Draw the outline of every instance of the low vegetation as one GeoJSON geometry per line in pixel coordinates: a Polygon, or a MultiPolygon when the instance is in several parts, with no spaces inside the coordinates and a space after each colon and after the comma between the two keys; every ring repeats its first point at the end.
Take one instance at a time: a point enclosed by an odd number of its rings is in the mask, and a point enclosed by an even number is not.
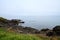
{"type": "Polygon", "coordinates": [[[0,40],[50,40],[47,38],[43,38],[45,37],[41,38],[43,37],[39,37],[34,34],[21,34],[12,32],[8,32],[2,28],[0,28],[0,40]]]}

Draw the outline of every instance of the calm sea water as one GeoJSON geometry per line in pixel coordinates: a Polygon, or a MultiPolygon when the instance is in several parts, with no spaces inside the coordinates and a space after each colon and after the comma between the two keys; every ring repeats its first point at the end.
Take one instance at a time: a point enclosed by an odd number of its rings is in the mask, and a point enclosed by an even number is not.
{"type": "Polygon", "coordinates": [[[60,16],[21,16],[20,18],[24,21],[25,21],[24,27],[25,26],[27,26],[32,27],[38,29],[47,28],[51,29],[57,25],[60,25],[60,16]]]}
{"type": "Polygon", "coordinates": [[[9,17],[5,16],[5,18],[12,19],[20,19],[24,21],[26,23],[22,24],[25,26],[32,27],[38,29],[47,28],[51,29],[57,25],[60,25],[60,16],[7,16],[9,17]]]}

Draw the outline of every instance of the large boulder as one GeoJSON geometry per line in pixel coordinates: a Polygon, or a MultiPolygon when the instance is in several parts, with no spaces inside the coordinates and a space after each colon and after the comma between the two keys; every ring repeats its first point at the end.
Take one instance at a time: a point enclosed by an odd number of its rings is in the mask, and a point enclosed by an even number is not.
{"type": "Polygon", "coordinates": [[[57,36],[60,36],[60,26],[55,26],[53,29],[53,30],[57,36]]]}

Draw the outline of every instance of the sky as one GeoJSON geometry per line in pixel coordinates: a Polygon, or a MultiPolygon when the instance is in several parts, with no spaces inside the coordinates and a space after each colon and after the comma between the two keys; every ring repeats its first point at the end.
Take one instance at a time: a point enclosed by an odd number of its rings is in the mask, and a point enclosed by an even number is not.
{"type": "MultiPolygon", "coordinates": [[[[41,21],[40,19],[44,20],[41,23],[43,23],[47,21],[47,23],[49,23],[53,21],[54,18],[57,19],[58,22],[57,23],[60,24],[60,23],[58,23],[59,21],[58,20],[60,20],[60,0],[0,0],[0,15],[2,17],[8,18],[9,20],[10,18],[21,18],[22,20],[27,20],[28,22],[31,20],[32,21],[32,18],[35,22],[38,21],[38,19],[41,21]],[[28,17],[30,20],[28,21],[28,17]],[[50,18],[50,20],[48,20],[50,18]],[[35,20],[36,18],[37,20],[35,20]],[[30,18],[30,17],[32,17],[30,18]],[[52,17],[54,17],[52,18],[52,17]],[[48,17],[48,18],[47,18],[48,17]],[[46,20],[45,19],[46,19],[46,20]],[[52,20],[51,20],[52,19],[52,20]],[[50,21],[50,22],[49,22],[50,21]]],[[[55,21],[54,21],[56,23],[55,21]]]]}
{"type": "Polygon", "coordinates": [[[56,15],[54,14],[60,15],[60,0],[0,0],[0,11],[1,15],[5,15],[3,14],[7,15],[5,14],[11,15],[15,15],[13,14],[18,15],[33,16],[36,15],[38,16],[39,14],[39,16],[43,15],[41,16],[46,15],[56,15]]]}

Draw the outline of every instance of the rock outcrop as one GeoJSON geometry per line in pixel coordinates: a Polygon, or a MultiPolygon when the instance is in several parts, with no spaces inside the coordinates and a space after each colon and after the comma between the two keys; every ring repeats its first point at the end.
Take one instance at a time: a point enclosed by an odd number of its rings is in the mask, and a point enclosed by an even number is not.
{"type": "Polygon", "coordinates": [[[36,29],[30,27],[26,27],[19,25],[19,24],[23,23],[21,24],[25,23],[21,20],[15,19],[10,20],[0,17],[0,27],[8,28],[6,29],[10,32],[22,33],[29,34],[27,33],[31,34],[35,34],[40,33],[40,31],[36,29]]]}

